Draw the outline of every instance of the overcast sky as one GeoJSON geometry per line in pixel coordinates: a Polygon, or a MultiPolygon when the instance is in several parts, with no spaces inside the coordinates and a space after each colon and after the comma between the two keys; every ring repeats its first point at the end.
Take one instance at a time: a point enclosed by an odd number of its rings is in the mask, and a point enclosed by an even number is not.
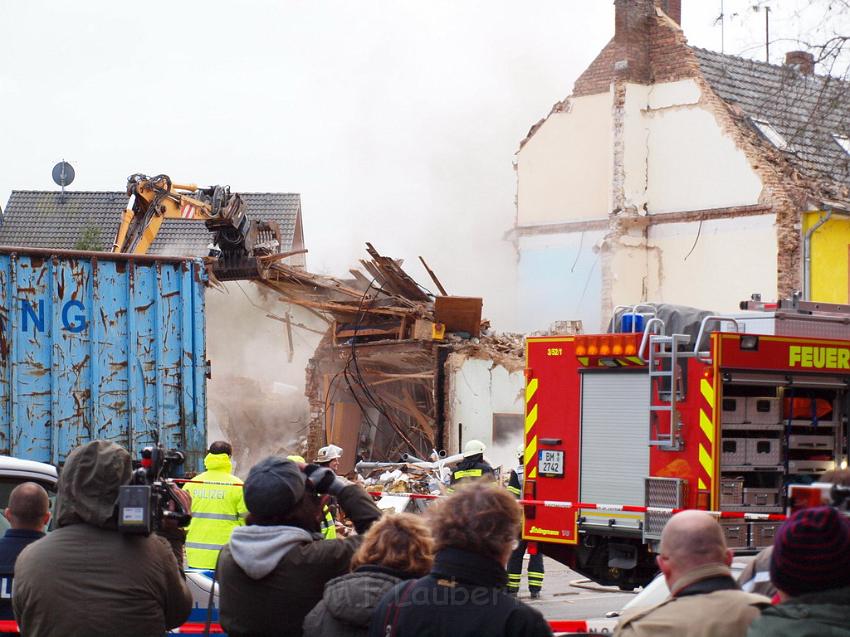
{"type": "MultiPolygon", "coordinates": [[[[107,0],[63,2],[0,0],[0,158],[0,203],[4,206],[12,189],[53,189],[51,167],[64,157],[77,171],[72,190],[123,190],[129,173],[168,174],[182,182],[229,184],[233,190],[301,192],[310,269],[343,275],[363,255],[362,244],[369,240],[383,253],[403,258],[419,281],[431,285],[415,258],[424,255],[451,293],[485,296],[485,311],[502,330],[513,327],[513,249],[502,237],[513,224],[515,183],[512,156],[528,128],[571,91],[573,82],[613,34],[613,3],[609,0],[428,0],[325,0],[130,2],[107,0]]],[[[751,10],[757,0],[726,0],[726,52],[764,59],[764,13],[751,10]]],[[[691,44],[721,50],[720,0],[683,0],[683,26],[691,44]]],[[[771,38],[801,38],[817,20],[814,11],[794,14],[810,0],[776,0],[771,15],[771,38]]],[[[770,49],[774,63],[795,44],[781,41],[770,49]]]]}

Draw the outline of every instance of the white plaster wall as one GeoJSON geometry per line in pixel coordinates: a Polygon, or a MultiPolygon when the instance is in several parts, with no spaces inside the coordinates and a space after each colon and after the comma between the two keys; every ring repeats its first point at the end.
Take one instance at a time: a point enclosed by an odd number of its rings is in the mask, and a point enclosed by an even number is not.
{"type": "Polygon", "coordinates": [[[518,244],[519,253],[518,270],[518,326],[523,333],[546,330],[557,320],[581,320],[585,331],[596,332],[601,326],[601,270],[600,255],[597,247],[602,241],[605,231],[598,230],[570,233],[544,234],[520,237],[518,244]]]}
{"type": "Polygon", "coordinates": [[[612,136],[611,123],[612,98],[610,93],[571,98],[569,112],[552,114],[517,154],[517,191],[518,225],[532,225],[601,218],[608,214],[612,164],[611,143],[612,136]]]}
{"type": "Polygon", "coordinates": [[[698,222],[656,225],[649,228],[648,243],[655,248],[655,254],[650,248],[650,259],[660,259],[660,267],[649,266],[650,288],[658,291],[650,300],[688,305],[720,312],[737,311],[739,302],[750,297],[752,293],[759,292],[767,299],[777,298],[776,264],[777,244],[774,215],[704,221],[700,230],[698,222]],[[685,259],[695,242],[693,252],[685,259]]]}
{"type": "Polygon", "coordinates": [[[627,87],[627,127],[638,127],[638,132],[628,131],[628,140],[638,148],[627,149],[627,179],[630,185],[629,193],[639,190],[639,182],[648,176],[648,187],[645,197],[649,213],[676,212],[757,204],[762,190],[761,180],[751,166],[744,152],[736,146],[732,138],[721,130],[715,117],[704,105],[695,103],[698,87],[691,79],[652,87],[627,87]],[[641,109],[641,118],[634,116],[641,109]]]}
{"type": "MultiPolygon", "coordinates": [[[[649,137],[650,133],[644,114],[652,87],[641,85],[627,84],[626,89],[626,97],[623,109],[623,145],[624,182],[622,186],[626,208],[633,208],[642,214],[647,203],[647,193],[649,137]]],[[[615,190],[618,185],[614,184],[615,190]]]]}
{"type": "Polygon", "coordinates": [[[628,88],[637,87],[647,89],[647,108],[652,109],[661,109],[681,105],[693,105],[698,103],[701,97],[701,91],[699,86],[693,79],[686,79],[673,82],[659,83],[649,87],[637,85],[629,85],[628,88]]]}
{"type": "Polygon", "coordinates": [[[516,446],[522,442],[522,434],[519,433],[516,440],[497,448],[493,448],[493,414],[498,413],[524,414],[524,375],[522,369],[512,372],[490,360],[466,358],[459,354],[450,354],[446,367],[448,371],[447,380],[449,385],[448,418],[450,425],[450,437],[447,451],[451,454],[458,452],[459,430],[464,443],[471,439],[478,439],[487,446],[486,458],[495,466],[501,464],[509,468],[515,462],[516,446]]]}
{"type": "MultiPolygon", "coordinates": [[[[611,266],[611,292],[612,306],[623,305],[632,305],[647,301],[654,301],[657,291],[653,286],[654,278],[649,275],[649,268],[653,267],[651,251],[647,251],[647,246],[643,237],[624,236],[616,245],[610,261],[611,266]]],[[[603,317],[603,327],[607,327],[610,316],[611,308],[608,308],[609,315],[603,317]]]]}

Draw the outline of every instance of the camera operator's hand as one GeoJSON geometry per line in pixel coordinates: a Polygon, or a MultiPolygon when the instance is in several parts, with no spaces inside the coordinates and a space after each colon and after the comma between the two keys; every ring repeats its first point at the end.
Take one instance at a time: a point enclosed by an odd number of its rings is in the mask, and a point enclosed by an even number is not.
{"type": "Polygon", "coordinates": [[[181,506],[183,510],[187,512],[191,512],[192,497],[190,493],[181,488],[175,486],[171,491],[175,498],[179,501],[181,506]]]}
{"type": "Polygon", "coordinates": [[[307,481],[313,488],[316,493],[321,494],[338,495],[350,482],[336,475],[332,469],[313,464],[305,466],[304,472],[307,477],[307,481]]]}
{"type": "MultiPolygon", "coordinates": [[[[173,484],[166,484],[170,494],[178,501],[183,512],[191,513],[191,506],[192,498],[190,493],[180,488],[173,484]]],[[[178,529],[179,525],[176,520],[168,518],[163,519],[163,527],[167,529],[178,529]]],[[[169,500],[166,505],[168,511],[177,511],[177,506],[174,501],[169,500]]]]}

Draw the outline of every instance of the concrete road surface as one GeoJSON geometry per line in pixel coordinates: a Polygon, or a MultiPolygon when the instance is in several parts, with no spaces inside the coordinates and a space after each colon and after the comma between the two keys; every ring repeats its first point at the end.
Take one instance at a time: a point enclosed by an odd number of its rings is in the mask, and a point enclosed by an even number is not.
{"type": "MultiPolygon", "coordinates": [[[[544,558],[545,577],[540,600],[530,600],[526,576],[527,558],[524,564],[523,575],[520,592],[520,599],[542,612],[547,620],[575,620],[604,619],[606,612],[620,610],[636,593],[621,591],[615,587],[603,587],[587,581],[582,576],[550,558],[544,558]]],[[[607,620],[612,626],[617,620],[607,620]]]]}

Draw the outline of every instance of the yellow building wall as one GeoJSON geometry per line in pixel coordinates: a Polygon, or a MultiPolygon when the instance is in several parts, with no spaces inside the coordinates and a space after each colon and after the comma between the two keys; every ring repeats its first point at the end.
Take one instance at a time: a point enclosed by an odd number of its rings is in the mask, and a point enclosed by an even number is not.
{"type": "MultiPolygon", "coordinates": [[[[850,219],[843,216],[834,216],[813,233],[811,246],[812,254],[811,300],[820,302],[844,304],[848,303],[848,250],[850,250],[850,219]]],[[[826,213],[818,212],[804,214],[803,239],[808,231],[826,213]]]]}

